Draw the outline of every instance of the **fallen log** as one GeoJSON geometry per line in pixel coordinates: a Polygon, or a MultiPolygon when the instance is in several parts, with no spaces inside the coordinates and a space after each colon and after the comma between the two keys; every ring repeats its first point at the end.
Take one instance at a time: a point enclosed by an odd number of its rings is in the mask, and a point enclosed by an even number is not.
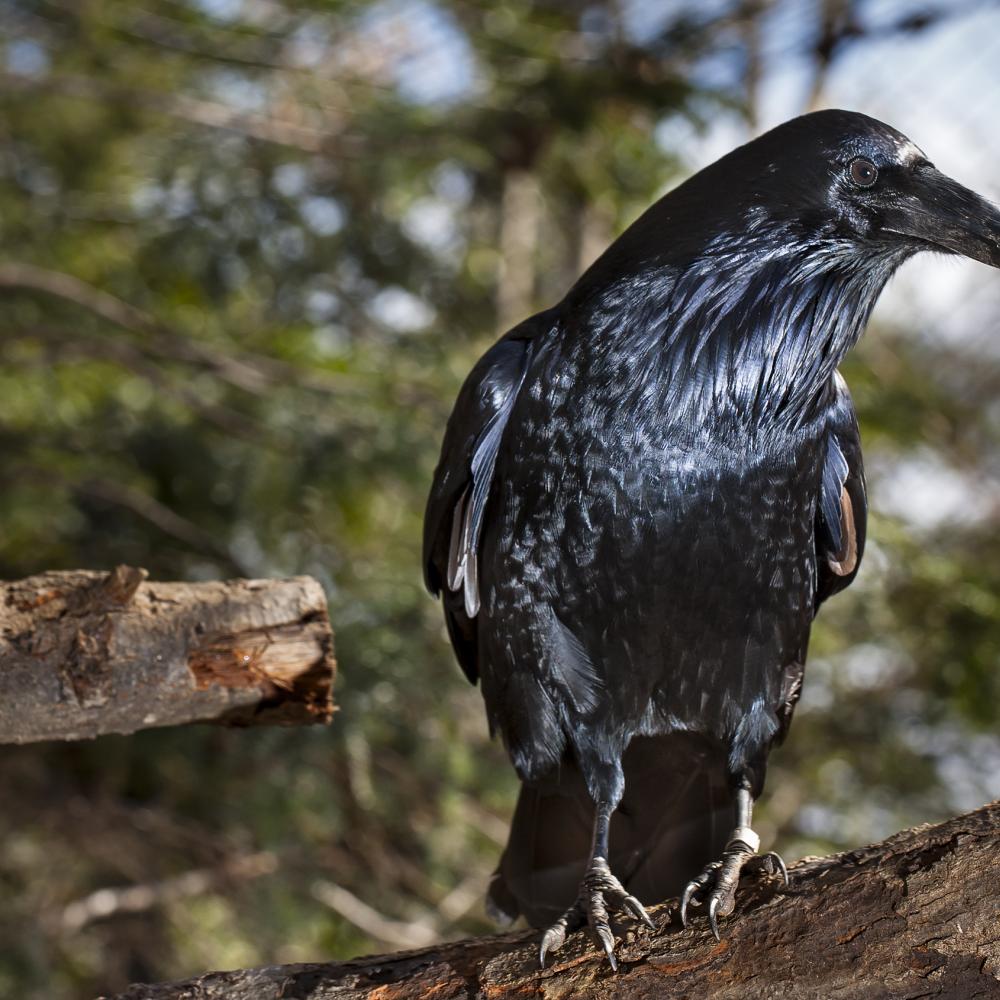
{"type": "Polygon", "coordinates": [[[335,669],[325,596],[319,584],[311,578],[190,583],[146,582],[146,570],[121,566],[109,573],[85,571],[49,572],[23,580],[0,583],[0,743],[71,740],[202,720],[235,725],[326,723],[333,713],[332,690],[335,669]]]}
{"type": "Polygon", "coordinates": [[[618,951],[620,971],[615,975],[587,933],[574,934],[545,970],[537,968],[537,932],[526,932],[454,942],[413,951],[330,964],[304,964],[212,973],[181,983],[133,986],[112,1000],[268,1000],[296,997],[312,1000],[396,1000],[522,997],[634,1000],[641,998],[690,998],[696,1000],[915,1000],[919,998],[1000,998],[1000,802],[943,823],[904,831],[877,845],[821,859],[805,859],[790,869],[791,883],[748,884],[740,891],[736,913],[724,922],[722,943],[715,942],[703,917],[686,930],[679,926],[676,900],[652,909],[656,930],[628,929],[618,951]]]}

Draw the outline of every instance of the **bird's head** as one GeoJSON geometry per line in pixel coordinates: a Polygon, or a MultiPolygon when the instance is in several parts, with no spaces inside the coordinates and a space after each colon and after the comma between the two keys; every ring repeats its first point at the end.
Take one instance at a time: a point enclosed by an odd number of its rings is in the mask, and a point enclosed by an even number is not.
{"type": "Polygon", "coordinates": [[[686,317],[705,325],[692,310],[699,304],[720,299],[728,310],[743,298],[759,301],[763,289],[820,288],[814,279],[842,276],[844,290],[852,288],[865,302],[850,333],[858,336],[872,306],[897,266],[922,249],[961,255],[1000,268],[1000,208],[938,171],[921,150],[898,130],[865,115],[841,110],[824,110],[794,118],[723,156],[662,197],[625,231],[578,281],[568,298],[574,303],[629,282],[630,296],[637,297],[632,277],[641,271],[654,277],[641,283],[645,296],[675,298],[674,284],[662,275],[685,275],[698,291],[683,299],[686,317]]]}
{"type": "Polygon", "coordinates": [[[902,262],[922,249],[957,254],[1000,268],[1000,208],[938,171],[919,148],[897,130],[859,113],[830,110],[803,115],[779,126],[705,167],[655,203],[587,270],[567,296],[564,304],[608,335],[594,340],[616,344],[626,335],[635,337],[641,350],[656,348],[676,413],[686,413],[695,427],[703,414],[728,412],[757,420],[802,418],[849,349],[856,343],[886,282],[902,262]]]}
{"type": "Polygon", "coordinates": [[[806,239],[830,239],[849,251],[890,255],[899,259],[925,249],[965,256],[1000,268],[1000,209],[936,169],[922,151],[900,132],[872,118],[852,112],[831,110],[812,113],[787,122],[717,162],[723,173],[742,176],[750,219],[783,223],[806,239]]]}

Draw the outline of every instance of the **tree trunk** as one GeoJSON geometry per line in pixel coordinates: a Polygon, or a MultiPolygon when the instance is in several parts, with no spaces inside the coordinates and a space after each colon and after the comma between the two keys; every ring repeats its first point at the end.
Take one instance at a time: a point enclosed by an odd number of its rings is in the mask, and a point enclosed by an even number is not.
{"type": "Polygon", "coordinates": [[[51,739],[70,740],[196,721],[244,725],[264,723],[295,724],[329,721],[333,711],[332,689],[335,667],[324,592],[312,578],[195,583],[146,583],[146,571],[122,566],[109,573],[84,571],[52,572],[14,582],[0,583],[0,743],[23,743],[51,739]]]}
{"type": "Polygon", "coordinates": [[[530,932],[461,941],[415,951],[333,964],[281,966],[209,974],[183,983],[133,986],[114,1000],[275,1000],[294,997],[327,1000],[367,997],[380,1000],[528,997],[632,1000],[636,998],[693,998],[700,1000],[908,1000],[933,997],[960,1000],[1000,997],[1000,924],[997,901],[1000,884],[1000,802],[938,825],[903,832],[878,845],[822,859],[805,859],[790,869],[791,883],[747,884],[740,892],[736,914],[723,922],[723,941],[717,944],[700,913],[687,931],[680,928],[676,900],[651,910],[657,930],[629,929],[618,949],[621,970],[615,975],[587,932],[574,934],[545,970],[537,968],[538,933],[530,932]]]}
{"type": "Polygon", "coordinates": [[[533,312],[532,306],[535,275],[535,257],[538,241],[541,211],[541,194],[537,177],[526,169],[512,168],[504,174],[504,186],[500,209],[499,258],[499,271],[496,294],[497,327],[500,332],[508,330],[533,312]]]}

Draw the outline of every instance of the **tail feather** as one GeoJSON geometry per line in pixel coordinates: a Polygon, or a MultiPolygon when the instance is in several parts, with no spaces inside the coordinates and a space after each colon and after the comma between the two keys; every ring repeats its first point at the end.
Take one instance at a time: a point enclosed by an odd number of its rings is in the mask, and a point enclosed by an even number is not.
{"type": "MultiPolygon", "coordinates": [[[[612,819],[609,841],[611,871],[646,905],[679,895],[687,881],[720,854],[733,823],[731,794],[726,781],[724,763],[711,758],[688,737],[635,738],[624,758],[625,794],[612,819]]],[[[521,914],[534,926],[549,925],[574,902],[589,854],[594,808],[579,768],[567,760],[547,781],[522,786],[505,851],[491,883],[487,905],[491,912],[508,923],[521,914]]]]}

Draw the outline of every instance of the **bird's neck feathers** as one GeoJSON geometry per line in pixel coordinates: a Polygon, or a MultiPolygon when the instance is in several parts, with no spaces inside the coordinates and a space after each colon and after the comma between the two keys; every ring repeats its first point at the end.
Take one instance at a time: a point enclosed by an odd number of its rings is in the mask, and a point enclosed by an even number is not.
{"type": "Polygon", "coordinates": [[[832,238],[805,242],[799,237],[748,241],[745,234],[716,238],[687,266],[654,267],[630,279],[611,296],[631,314],[610,333],[637,362],[645,400],[653,383],[664,411],[682,423],[735,422],[742,426],[799,425],[807,419],[845,354],[860,338],[877,298],[905,256],[876,248],[866,252],[853,243],[832,238]]]}

